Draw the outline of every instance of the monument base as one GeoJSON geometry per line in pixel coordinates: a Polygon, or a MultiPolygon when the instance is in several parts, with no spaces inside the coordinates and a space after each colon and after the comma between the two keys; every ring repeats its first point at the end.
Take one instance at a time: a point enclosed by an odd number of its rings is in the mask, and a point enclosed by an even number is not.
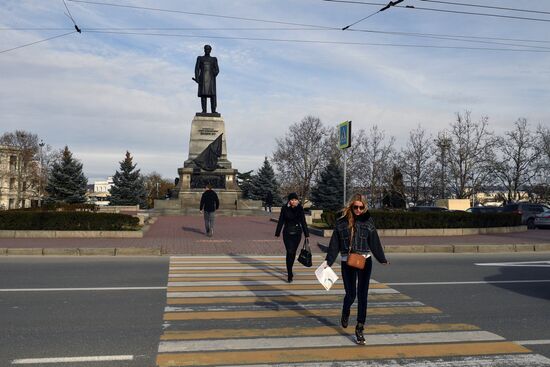
{"type": "Polygon", "coordinates": [[[220,209],[226,213],[246,212],[250,214],[258,214],[261,209],[262,202],[242,198],[242,193],[237,184],[237,170],[232,168],[231,162],[227,159],[225,127],[223,118],[219,114],[205,113],[197,113],[193,119],[191,129],[188,158],[182,167],[178,169],[179,181],[170,200],[155,200],[154,207],[158,210],[173,213],[177,212],[190,214],[199,212],[200,200],[207,184],[212,185],[213,190],[217,193],[220,203],[220,209]],[[222,133],[222,151],[217,163],[218,167],[210,172],[198,167],[194,160],[222,133]]]}

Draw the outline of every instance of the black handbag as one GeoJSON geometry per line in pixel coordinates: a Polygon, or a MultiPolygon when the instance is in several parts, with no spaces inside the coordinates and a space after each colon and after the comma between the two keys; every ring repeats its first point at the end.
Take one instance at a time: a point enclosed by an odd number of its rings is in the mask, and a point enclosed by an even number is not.
{"type": "Polygon", "coordinates": [[[306,267],[311,267],[312,265],[312,254],[309,245],[309,239],[305,238],[303,246],[298,257],[298,261],[303,265],[306,267]]]}

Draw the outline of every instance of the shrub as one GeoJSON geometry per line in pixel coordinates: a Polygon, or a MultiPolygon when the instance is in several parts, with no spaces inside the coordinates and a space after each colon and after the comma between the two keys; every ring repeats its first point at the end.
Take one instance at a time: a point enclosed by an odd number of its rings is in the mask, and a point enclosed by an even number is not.
{"type": "Polygon", "coordinates": [[[0,212],[0,230],[103,230],[107,231],[126,230],[139,230],[139,218],[124,214],[112,213],[97,213],[82,211],[32,211],[11,210],[0,212]]]}
{"type": "MultiPolygon", "coordinates": [[[[476,228],[499,227],[517,226],[521,225],[521,215],[514,213],[483,213],[475,214],[464,212],[412,212],[397,210],[370,210],[371,215],[377,229],[410,229],[433,228],[476,228]]],[[[341,213],[326,211],[321,216],[323,221],[332,228],[335,226],[336,219],[340,217],[341,213]]]]}
{"type": "Polygon", "coordinates": [[[396,211],[370,210],[371,214],[377,228],[380,229],[403,229],[426,228],[476,228],[497,227],[516,226],[521,225],[521,216],[514,213],[485,213],[473,214],[465,212],[416,212],[396,211]]]}

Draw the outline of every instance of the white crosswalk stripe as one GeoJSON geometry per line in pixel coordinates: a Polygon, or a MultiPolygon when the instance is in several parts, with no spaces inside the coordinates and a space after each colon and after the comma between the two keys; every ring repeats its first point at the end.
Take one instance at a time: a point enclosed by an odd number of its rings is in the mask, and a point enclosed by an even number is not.
{"type": "MultiPolygon", "coordinates": [[[[550,359],[532,352],[520,343],[509,341],[498,335],[469,324],[447,323],[441,311],[405,296],[389,286],[372,280],[369,292],[367,323],[365,331],[367,346],[356,346],[354,338],[353,309],[348,330],[340,327],[339,318],[344,291],[341,282],[328,292],[318,283],[313,273],[316,268],[305,268],[296,263],[294,283],[287,284],[284,256],[234,256],[171,256],[167,290],[167,304],[164,316],[164,331],[159,344],[157,359],[157,366],[281,366],[326,367],[339,365],[364,366],[367,360],[370,367],[499,367],[518,366],[550,367],[550,359]]],[[[322,261],[321,257],[315,257],[314,264],[322,261]]]]}

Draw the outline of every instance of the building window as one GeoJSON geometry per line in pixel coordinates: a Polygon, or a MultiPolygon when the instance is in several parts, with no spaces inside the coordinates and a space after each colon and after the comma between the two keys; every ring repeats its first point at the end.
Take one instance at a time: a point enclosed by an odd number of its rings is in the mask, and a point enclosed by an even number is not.
{"type": "Polygon", "coordinates": [[[16,209],[14,208],[15,200],[13,198],[10,198],[9,201],[8,209],[16,209]]]}
{"type": "Polygon", "coordinates": [[[16,182],[15,178],[10,178],[9,184],[9,188],[10,190],[14,190],[15,188],[15,180],[16,182]]]}
{"type": "Polygon", "coordinates": [[[23,185],[22,189],[24,193],[27,189],[27,182],[25,181],[24,180],[23,185]]]}
{"type": "Polygon", "coordinates": [[[17,156],[11,154],[9,162],[10,166],[10,170],[11,172],[15,172],[17,167],[17,156]]]}

